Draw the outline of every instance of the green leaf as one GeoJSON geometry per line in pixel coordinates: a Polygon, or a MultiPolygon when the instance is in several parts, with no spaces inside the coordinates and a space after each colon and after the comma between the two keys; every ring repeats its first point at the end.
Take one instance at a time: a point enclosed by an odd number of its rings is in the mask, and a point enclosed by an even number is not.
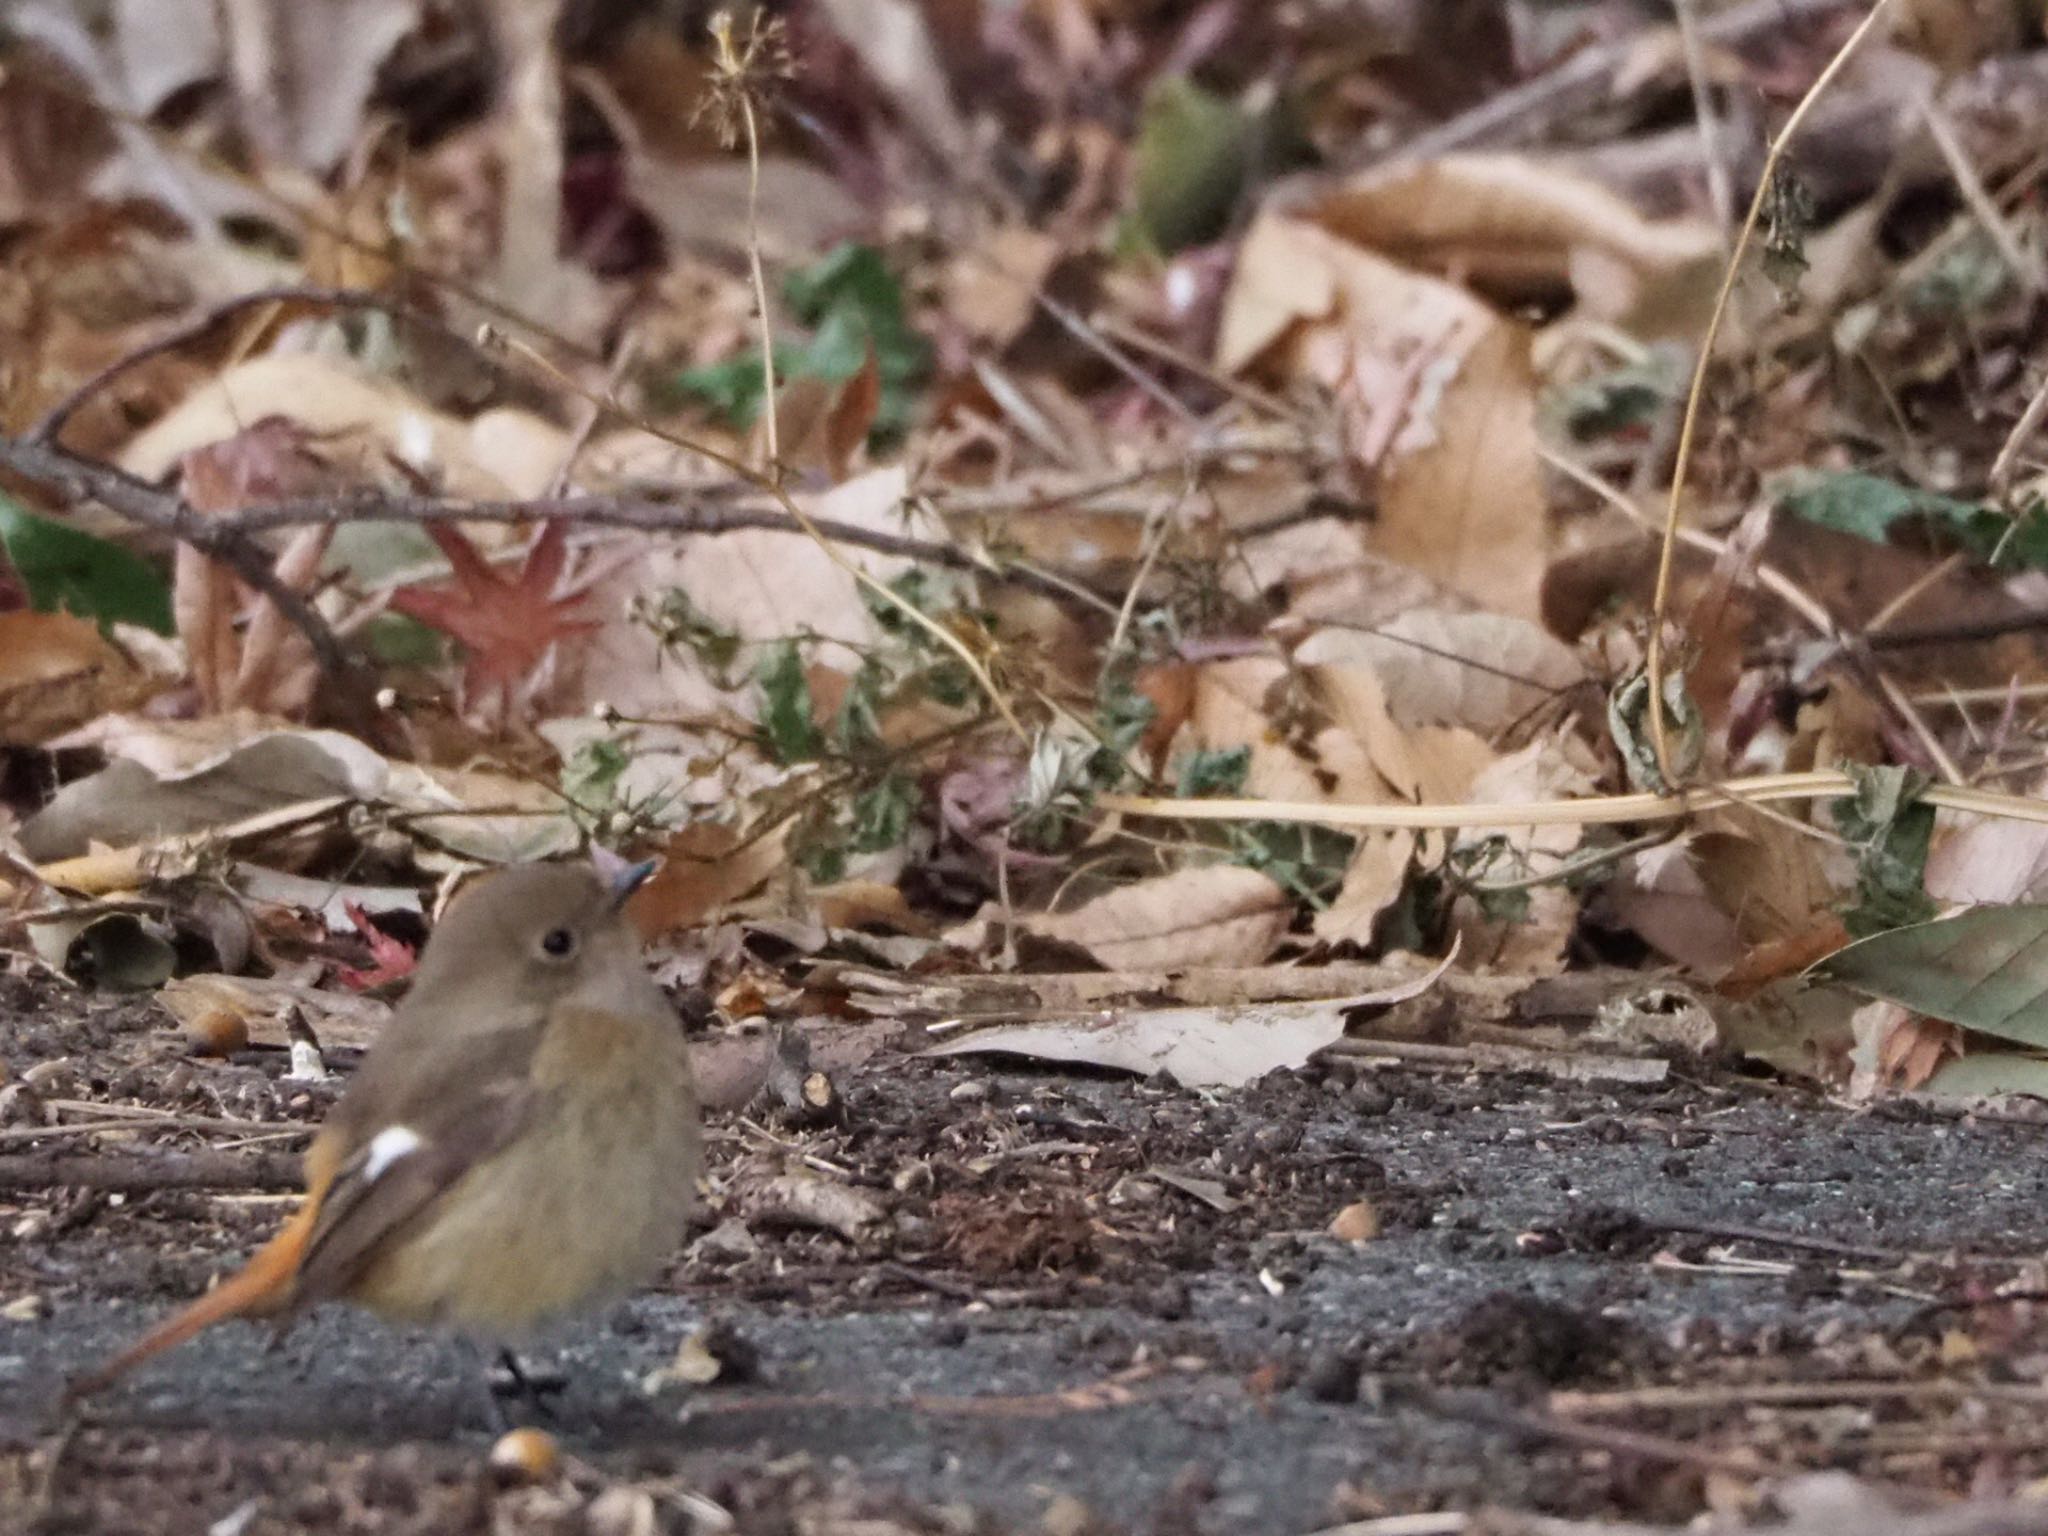
{"type": "MultiPolygon", "coordinates": [[[[809,268],[789,274],[783,285],[784,297],[796,318],[812,329],[807,337],[779,337],[774,345],[778,379],[814,378],[837,384],[851,378],[863,369],[872,350],[882,394],[871,436],[883,442],[902,433],[914,415],[917,389],[930,371],[930,345],[907,321],[901,289],[878,251],[863,245],[846,243],[809,268]]],[[[672,380],[678,392],[701,400],[741,427],[752,427],[763,405],[763,383],[760,352],[757,346],[729,360],[684,371],[672,380]]]]}
{"type": "Polygon", "coordinates": [[[373,659],[380,663],[426,667],[442,663],[448,655],[448,645],[443,635],[407,615],[388,611],[371,618],[362,631],[364,646],[373,659]]]}
{"type": "Polygon", "coordinates": [[[835,720],[833,734],[841,751],[850,754],[866,749],[877,749],[882,745],[879,718],[882,689],[888,675],[886,669],[871,657],[864,660],[853,676],[835,720]]]}
{"type": "Polygon", "coordinates": [[[1225,836],[1233,862],[1261,872],[1317,910],[1325,908],[1338,891],[1356,848],[1356,837],[1336,830],[1295,823],[1258,822],[1230,825],[1225,836]]]}
{"type": "Polygon", "coordinates": [[[855,799],[850,819],[849,840],[853,851],[864,853],[878,852],[899,846],[907,837],[917,800],[916,786],[909,776],[892,772],[855,799]]]}
{"type": "Polygon", "coordinates": [[[1925,1086],[1924,1091],[1931,1095],[1977,1098],[2022,1094],[2048,1099],[2048,1059],[2035,1055],[1995,1051],[1971,1053],[1946,1063],[1925,1086]]]}
{"type": "Polygon", "coordinates": [[[1853,798],[1833,803],[1837,828],[1854,846],[1858,859],[1856,901],[1842,916],[1851,934],[1859,937],[1927,921],[1937,908],[1924,890],[1924,868],[1934,822],[1934,810],[1919,798],[1927,784],[1924,776],[1903,767],[1877,768],[1850,763],[1846,768],[1857,788],[1853,798]]]}
{"type": "Polygon", "coordinates": [[[2036,1048],[2048,1048],[2048,904],[1979,907],[1951,918],[1893,929],[1849,945],[1817,964],[1815,971],[1856,990],[1942,1020],[2036,1048]]]}
{"type": "Polygon", "coordinates": [[[1683,396],[1686,385],[1685,362],[1675,349],[1659,346],[1642,360],[1593,376],[1559,393],[1549,405],[1548,415],[1575,440],[1583,442],[1610,437],[1632,429],[1648,427],[1667,406],[1683,396]]]}
{"type": "Polygon", "coordinates": [[[766,700],[762,728],[767,744],[778,762],[786,765],[818,758],[822,744],[815,721],[812,697],[803,661],[796,643],[787,641],[775,646],[764,660],[757,676],[766,700]]]}
{"type": "Polygon", "coordinates": [[[1198,750],[1186,759],[1179,772],[1177,794],[1182,798],[1230,796],[1242,793],[1251,763],[1251,750],[1248,745],[1234,748],[1198,750]]]}
{"type": "Polygon", "coordinates": [[[1910,487],[1880,476],[1861,472],[1820,473],[1805,472],[1786,477],[1775,492],[1779,508],[1816,524],[1879,543],[1888,542],[1902,525],[1916,522],[1932,526],[1976,558],[2000,568],[2048,569],[2048,507],[2032,499],[2011,516],[1996,508],[1910,487]]]}
{"type": "Polygon", "coordinates": [[[63,610],[101,622],[131,622],[166,635],[174,632],[169,587],[153,565],[117,545],[31,513],[6,496],[0,494],[0,544],[27,588],[32,606],[40,612],[63,610]]]}
{"type": "Polygon", "coordinates": [[[632,761],[624,742],[608,737],[596,737],[581,743],[564,766],[562,780],[564,792],[573,800],[584,806],[605,807],[615,800],[621,779],[632,761]]]}
{"type": "Polygon", "coordinates": [[[1134,215],[1137,228],[1158,251],[1169,253],[1216,238],[1223,233],[1249,178],[1258,124],[1235,103],[1207,90],[1184,76],[1160,77],[1146,94],[1133,154],[1134,215]]]}

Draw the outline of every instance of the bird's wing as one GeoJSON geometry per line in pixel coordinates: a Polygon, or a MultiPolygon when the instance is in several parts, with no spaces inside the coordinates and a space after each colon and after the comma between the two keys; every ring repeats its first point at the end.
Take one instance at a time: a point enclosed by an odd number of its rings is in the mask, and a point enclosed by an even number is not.
{"type": "Polygon", "coordinates": [[[473,1063],[450,1071],[445,1094],[409,1093],[412,1113],[357,1132],[352,1152],[338,1168],[320,1203],[299,1267],[290,1309],[294,1314],[346,1293],[386,1242],[474,1168],[499,1153],[530,1125],[548,1094],[534,1086],[523,1072],[494,1075],[473,1063]]]}

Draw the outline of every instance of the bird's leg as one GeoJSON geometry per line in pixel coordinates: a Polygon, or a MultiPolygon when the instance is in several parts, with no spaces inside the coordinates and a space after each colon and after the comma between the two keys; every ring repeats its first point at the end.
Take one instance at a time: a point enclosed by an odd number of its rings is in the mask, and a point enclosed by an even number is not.
{"type": "Polygon", "coordinates": [[[501,1348],[498,1354],[498,1370],[490,1375],[490,1388],[494,1399],[518,1396],[539,1417],[551,1421],[556,1417],[549,1400],[565,1391],[567,1379],[561,1372],[528,1371],[510,1348],[501,1348]]]}

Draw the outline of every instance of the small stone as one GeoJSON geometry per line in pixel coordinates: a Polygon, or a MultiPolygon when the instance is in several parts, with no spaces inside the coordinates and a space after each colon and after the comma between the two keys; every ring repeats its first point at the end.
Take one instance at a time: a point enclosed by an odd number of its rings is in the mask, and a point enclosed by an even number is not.
{"type": "Polygon", "coordinates": [[[493,1472],[507,1484],[535,1484],[551,1480],[560,1468],[560,1450],[554,1438],[543,1430],[522,1426],[501,1436],[489,1452],[489,1464],[493,1472]]]}
{"type": "Polygon", "coordinates": [[[1360,1201],[1346,1206],[1333,1217],[1327,1228],[1330,1235],[1342,1241],[1360,1246],[1376,1238],[1380,1232],[1380,1221],[1376,1209],[1370,1202],[1360,1201]]]}
{"type": "Polygon", "coordinates": [[[250,1037],[248,1022],[240,1013],[224,1008],[211,1008],[199,1013],[185,1024],[184,1035],[189,1048],[199,1055],[226,1058],[248,1048],[250,1037]]]}
{"type": "Polygon", "coordinates": [[[656,1536],[660,1529],[653,1497],[644,1489],[622,1486],[613,1486],[602,1491],[592,1500],[583,1515],[584,1527],[591,1536],[656,1536]]]}
{"type": "Polygon", "coordinates": [[[1055,1497],[1041,1519],[1041,1530],[1045,1536],[1096,1536],[1103,1528],[1090,1507],[1072,1494],[1060,1494],[1055,1497]]]}
{"type": "Polygon", "coordinates": [[[991,1096],[992,1090],[990,1084],[984,1080],[970,1079],[956,1084],[949,1091],[948,1097],[953,1102],[958,1104],[985,1103],[991,1096]]]}
{"type": "Polygon", "coordinates": [[[41,1294],[27,1293],[0,1305],[0,1319],[10,1322],[23,1323],[39,1321],[46,1315],[46,1304],[41,1294]]]}
{"type": "Polygon", "coordinates": [[[39,1127],[47,1123],[46,1112],[41,1097],[29,1083],[23,1081],[8,1084],[0,1089],[0,1126],[39,1127]]]}
{"type": "Polygon", "coordinates": [[[1359,1397],[1361,1373],[1360,1363],[1356,1356],[1340,1351],[1325,1356],[1314,1364],[1302,1378],[1302,1390],[1314,1401],[1331,1404],[1347,1405],[1355,1403],[1359,1397]]]}

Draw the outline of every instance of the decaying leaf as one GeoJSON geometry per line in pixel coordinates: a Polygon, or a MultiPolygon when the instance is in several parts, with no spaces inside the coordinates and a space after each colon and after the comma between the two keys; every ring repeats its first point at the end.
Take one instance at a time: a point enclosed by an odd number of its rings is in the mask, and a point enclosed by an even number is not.
{"type": "Polygon", "coordinates": [[[1088,1064],[1147,1075],[1163,1073],[1186,1088],[1241,1087],[1272,1071],[1304,1065],[1314,1053],[1343,1036],[1347,1014],[1357,1009],[1390,1005],[1425,993],[1451,963],[1448,959],[1429,972],[1395,988],[1332,1001],[1170,1009],[1108,1010],[1092,1018],[1035,1021],[986,1029],[931,1048],[929,1055],[997,1053],[1088,1064]]]}
{"type": "Polygon", "coordinates": [[[1534,384],[1527,333],[1451,283],[1403,268],[1308,220],[1268,213],[1247,236],[1223,318],[1218,347],[1218,365],[1233,372],[1259,359],[1272,372],[1311,379],[1335,393],[1344,408],[1352,453],[1379,488],[1375,547],[1494,611],[1534,620],[1538,615],[1547,515],[1537,456],[1534,384]]]}
{"type": "Polygon", "coordinates": [[[1589,313],[1643,335],[1693,335],[1704,322],[1724,262],[1721,233],[1705,220],[1650,220],[1606,188],[1559,167],[1512,155],[1467,154],[1396,166],[1355,179],[1314,204],[1312,215],[1329,230],[1411,267],[1458,277],[1507,306],[1569,293],[1589,313]]]}
{"type": "Polygon", "coordinates": [[[591,632],[598,625],[581,615],[582,598],[557,594],[567,559],[567,527],[561,519],[545,523],[515,576],[500,576],[459,529],[440,523],[428,530],[453,567],[454,585],[401,587],[390,596],[393,608],[457,638],[464,647],[464,695],[471,702],[497,699],[507,706],[559,642],[591,632]]]}
{"type": "Polygon", "coordinates": [[[105,714],[133,708],[164,687],[170,679],[140,663],[135,654],[105,638],[94,624],[66,613],[0,612],[0,745],[41,744],[105,714]]]}
{"type": "Polygon", "coordinates": [[[1293,901],[1270,877],[1238,866],[1208,864],[1116,888],[1067,913],[1027,915],[1019,918],[1019,927],[1042,938],[1073,944],[1111,970],[1188,966],[1242,966],[1264,960],[1292,922],[1293,901]]]}
{"type": "Polygon", "coordinates": [[[1817,969],[1822,974],[1846,986],[1938,1019],[2037,1048],[2048,1048],[2048,906],[1981,907],[1947,919],[1890,930],[1859,941],[1829,957],[1817,969]]]}

